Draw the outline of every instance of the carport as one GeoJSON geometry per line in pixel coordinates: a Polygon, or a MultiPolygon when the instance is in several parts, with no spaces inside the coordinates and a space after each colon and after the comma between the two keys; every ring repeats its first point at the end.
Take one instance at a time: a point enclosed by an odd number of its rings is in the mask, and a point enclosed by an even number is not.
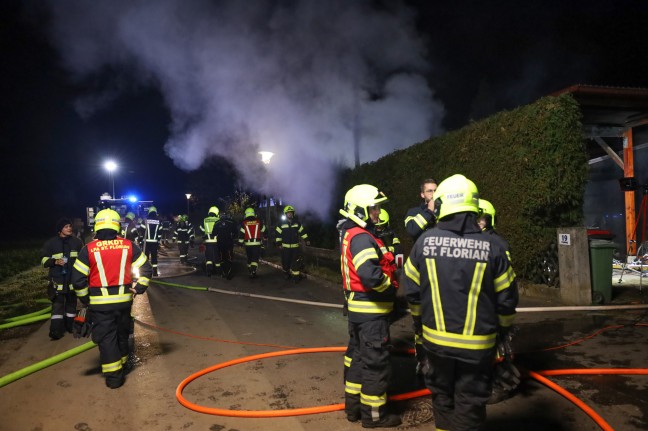
{"type": "Polygon", "coordinates": [[[566,94],[571,94],[581,106],[584,140],[591,164],[606,158],[610,159],[619,167],[619,191],[624,193],[625,209],[625,248],[628,256],[636,256],[637,243],[645,240],[646,227],[645,206],[642,214],[637,212],[638,190],[645,196],[648,191],[648,176],[644,172],[641,178],[636,178],[634,162],[637,151],[648,149],[648,88],[629,88],[583,85],[574,85],[551,94],[555,96],[566,94]]]}

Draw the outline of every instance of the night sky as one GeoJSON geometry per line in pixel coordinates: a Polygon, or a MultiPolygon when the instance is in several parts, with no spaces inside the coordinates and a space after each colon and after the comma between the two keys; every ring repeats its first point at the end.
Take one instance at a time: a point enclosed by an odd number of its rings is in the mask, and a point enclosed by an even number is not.
{"type": "Polygon", "coordinates": [[[77,217],[103,193],[112,191],[109,176],[102,166],[108,158],[118,162],[115,184],[116,195],[135,194],[155,201],[163,214],[186,211],[185,193],[207,178],[207,187],[224,197],[236,186],[250,191],[279,195],[298,208],[326,215],[331,209],[320,205],[331,192],[335,167],[354,165],[353,142],[358,142],[363,163],[505,109],[512,109],[574,84],[648,87],[648,3],[625,1],[547,1],[543,2],[483,1],[249,1],[23,1],[0,1],[0,86],[0,142],[5,163],[0,175],[4,198],[0,218],[10,237],[48,234],[59,216],[77,217]],[[212,162],[209,176],[192,174],[215,157],[227,160],[238,174],[212,162]],[[260,165],[256,151],[268,149],[277,154],[267,170],[260,165]]]}

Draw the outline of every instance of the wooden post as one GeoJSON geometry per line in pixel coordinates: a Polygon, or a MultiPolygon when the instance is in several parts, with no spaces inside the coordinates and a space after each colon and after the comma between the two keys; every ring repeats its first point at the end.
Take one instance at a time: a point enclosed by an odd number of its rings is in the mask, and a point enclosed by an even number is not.
{"type": "Polygon", "coordinates": [[[583,227],[574,227],[570,228],[557,228],[558,240],[558,250],[561,299],[566,303],[572,305],[592,305],[592,289],[588,240],[587,229],[583,227]]]}
{"type": "MultiPolygon", "coordinates": [[[[636,256],[637,247],[635,233],[636,216],[635,195],[635,191],[625,191],[625,208],[626,230],[626,241],[625,248],[627,251],[627,256],[636,256]]],[[[634,177],[633,141],[633,129],[629,128],[624,131],[623,138],[624,177],[629,178],[634,177]]]]}

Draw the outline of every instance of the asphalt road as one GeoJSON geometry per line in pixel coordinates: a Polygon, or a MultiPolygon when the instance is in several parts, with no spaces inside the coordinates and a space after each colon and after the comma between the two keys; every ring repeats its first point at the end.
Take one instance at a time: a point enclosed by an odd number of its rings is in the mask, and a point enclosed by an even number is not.
{"type": "MultiPolygon", "coordinates": [[[[92,349],[0,388],[0,430],[181,430],[238,431],[257,430],[298,430],[321,431],[362,429],[359,423],[349,424],[341,411],[279,418],[246,418],[211,415],[188,409],[176,399],[176,387],[189,376],[217,364],[259,354],[299,348],[344,347],[346,340],[346,319],[341,315],[339,287],[309,278],[296,284],[285,280],[277,268],[263,265],[256,280],[248,280],[243,259],[237,257],[234,279],[208,278],[200,272],[179,275],[173,249],[160,261],[160,282],[212,289],[206,291],[153,282],[147,293],[135,299],[137,365],[121,389],[107,389],[101,376],[97,349],[92,349]]],[[[519,312],[517,322],[519,330],[514,342],[519,368],[531,370],[646,367],[648,333],[646,309],[622,310],[519,312]]],[[[205,374],[187,385],[183,392],[185,400],[212,409],[275,411],[343,403],[342,352],[323,352],[292,355],[253,360],[205,374]]],[[[562,396],[532,379],[526,379],[512,398],[489,407],[485,430],[596,430],[602,428],[562,396]]],[[[550,377],[579,398],[618,431],[648,429],[648,375],[572,376],[550,377]]],[[[57,342],[48,340],[47,323],[21,340],[0,340],[0,348],[11,350],[0,365],[0,377],[87,342],[67,336],[57,342]]],[[[399,429],[433,430],[430,400],[428,396],[393,404],[405,421],[399,429]]],[[[414,360],[404,353],[394,353],[393,394],[422,388],[414,375],[414,360]]],[[[410,320],[407,315],[391,326],[395,349],[411,346],[410,320]]],[[[521,306],[556,305],[524,297],[521,306]]],[[[639,295],[638,303],[645,303],[645,296],[639,295]]]]}

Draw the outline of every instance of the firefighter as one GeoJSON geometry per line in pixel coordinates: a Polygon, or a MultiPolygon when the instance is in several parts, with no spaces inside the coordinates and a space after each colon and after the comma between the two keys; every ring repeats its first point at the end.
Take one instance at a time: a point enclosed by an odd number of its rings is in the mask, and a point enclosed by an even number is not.
{"type": "Polygon", "coordinates": [[[147,258],[149,258],[153,269],[153,277],[158,276],[158,254],[161,235],[162,231],[161,226],[161,222],[158,216],[157,210],[155,206],[151,206],[148,210],[148,214],[143,223],[145,227],[144,240],[145,241],[144,248],[144,252],[147,258]]]}
{"type": "Polygon", "coordinates": [[[495,220],[496,210],[490,201],[480,198],[479,203],[480,215],[478,221],[480,227],[484,233],[491,236],[505,248],[509,260],[511,260],[508,241],[495,230],[495,220]]]}
{"type": "Polygon", "coordinates": [[[110,209],[99,211],[95,219],[95,239],[82,249],[74,265],[72,280],[74,288],[80,301],[87,306],[92,324],[92,341],[98,345],[102,370],[107,386],[114,389],[124,385],[129,349],[129,333],[132,321],[130,315],[134,296],[145,292],[152,274],[152,267],[138,246],[129,240],[118,236],[120,229],[118,212],[110,209]],[[139,279],[133,280],[132,270],[139,270],[139,279]]]}
{"type": "Polygon", "coordinates": [[[192,224],[190,223],[187,215],[180,215],[174,231],[173,241],[178,243],[180,262],[184,264],[187,263],[187,257],[190,243],[193,243],[194,239],[194,232],[192,224]]]}
{"type": "Polygon", "coordinates": [[[267,240],[266,233],[266,226],[257,217],[253,208],[246,208],[243,221],[239,233],[239,244],[244,245],[247,257],[247,264],[250,278],[256,278],[261,252],[267,240]]]}
{"type": "Polygon", "coordinates": [[[144,247],[144,240],[146,232],[146,226],[142,217],[138,217],[136,223],[138,234],[137,242],[140,248],[143,249],[144,247]]]}
{"type": "Polygon", "coordinates": [[[436,428],[442,430],[477,430],[485,420],[487,402],[491,395],[491,380],[498,339],[506,336],[513,322],[519,295],[514,285],[515,275],[503,248],[489,236],[482,233],[477,223],[479,199],[478,190],[474,183],[462,175],[454,175],[441,182],[434,196],[438,225],[423,233],[414,245],[404,268],[405,295],[410,305],[416,332],[423,337],[423,343],[432,366],[431,371],[425,375],[426,386],[431,390],[436,428]]]}
{"type": "Polygon", "coordinates": [[[73,322],[76,315],[77,301],[70,279],[73,265],[83,245],[80,239],[73,235],[71,220],[64,218],[57,221],[56,228],[57,235],[49,239],[43,246],[41,250],[41,262],[42,266],[49,269],[48,297],[52,302],[52,307],[49,336],[53,340],[57,340],[63,337],[66,331],[71,333],[73,328],[73,322]]]}
{"type": "Polygon", "coordinates": [[[397,267],[402,268],[403,260],[403,250],[399,239],[390,225],[390,217],[388,212],[383,208],[380,209],[379,220],[375,228],[376,236],[380,238],[388,249],[394,256],[396,260],[397,267]]]}
{"type": "MultiPolygon", "coordinates": [[[[217,251],[217,232],[213,229],[220,218],[220,210],[215,206],[211,206],[208,211],[208,216],[203,221],[203,223],[200,228],[203,234],[205,248],[206,274],[210,278],[216,267],[217,251]]],[[[220,270],[220,261],[218,261],[218,267],[220,270]]]]}
{"type": "Polygon", "coordinates": [[[288,205],[283,209],[285,220],[276,227],[276,235],[275,244],[281,248],[282,268],[284,272],[286,279],[293,279],[296,283],[303,277],[301,273],[301,261],[300,239],[306,242],[306,245],[310,245],[308,235],[305,231],[303,225],[295,218],[295,207],[288,205]]]}
{"type": "Polygon", "coordinates": [[[344,359],[345,371],[345,412],[348,420],[354,422],[361,419],[364,428],[378,428],[397,427],[401,422],[399,416],[387,411],[387,391],[391,373],[391,366],[388,348],[390,341],[389,326],[396,296],[397,281],[394,276],[396,268],[393,254],[387,250],[382,240],[375,235],[375,224],[379,222],[380,206],[388,198],[374,186],[364,184],[350,188],[345,197],[345,208],[339,211],[346,219],[341,226],[342,241],[341,246],[341,263],[343,287],[348,311],[348,322],[349,342],[344,359]]]}
{"type": "Polygon", "coordinates": [[[135,243],[137,243],[139,239],[139,232],[137,224],[135,221],[135,214],[132,212],[128,212],[125,217],[125,223],[123,227],[121,236],[135,243]]]}
{"type": "Polygon", "coordinates": [[[216,223],[214,227],[216,234],[217,241],[216,248],[217,255],[216,266],[216,271],[224,278],[231,280],[233,268],[233,252],[234,246],[237,236],[237,231],[235,222],[225,214],[216,223]]]}
{"type": "Polygon", "coordinates": [[[422,181],[420,185],[420,195],[424,202],[416,207],[410,208],[407,212],[405,220],[405,226],[407,233],[411,236],[414,242],[426,230],[434,226],[436,222],[436,218],[434,214],[434,204],[433,197],[434,193],[437,188],[437,182],[433,179],[429,178],[422,181]]]}

